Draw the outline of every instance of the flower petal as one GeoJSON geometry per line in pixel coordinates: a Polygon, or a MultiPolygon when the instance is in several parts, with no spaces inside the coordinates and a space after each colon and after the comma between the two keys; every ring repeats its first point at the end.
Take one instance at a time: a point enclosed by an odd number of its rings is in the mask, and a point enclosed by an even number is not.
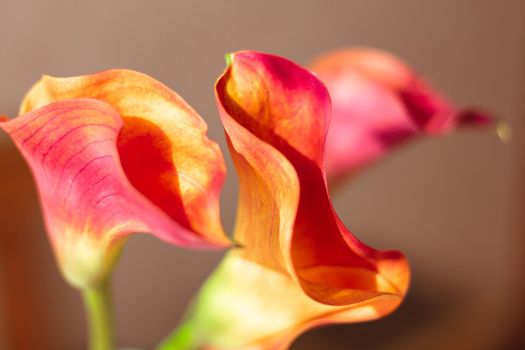
{"type": "Polygon", "coordinates": [[[379,252],[358,241],[342,224],[335,213],[327,192],[324,168],[324,140],[329,122],[330,104],[327,89],[308,71],[283,58],[261,53],[247,51],[234,54],[230,57],[231,64],[216,85],[217,102],[241,185],[238,222],[234,237],[243,247],[228,255],[223,264],[204,288],[192,322],[201,323],[196,328],[205,333],[195,336],[211,340],[209,346],[215,348],[264,349],[269,344],[281,349],[299,332],[309,327],[328,322],[353,322],[377,318],[395,309],[406,293],[409,276],[408,265],[401,253],[392,251],[379,252]],[[202,329],[203,324],[214,320],[221,326],[202,329]]]}
{"type": "Polygon", "coordinates": [[[150,232],[160,238],[179,245],[197,247],[224,244],[213,236],[207,237],[192,230],[182,218],[189,217],[183,212],[166,210],[158,200],[163,195],[164,187],[178,191],[176,168],[166,171],[161,167],[169,162],[162,163],[170,154],[161,141],[165,141],[169,146],[169,140],[160,128],[141,119],[139,124],[127,124],[114,108],[105,102],[93,99],[71,99],[48,104],[9,121],[0,122],[0,127],[8,133],[22,153],[31,168],[38,188],[48,232],[63,274],[69,282],[78,287],[85,287],[102,281],[111,270],[120,246],[128,234],[136,232],[150,232]],[[130,176],[129,168],[134,165],[127,152],[133,152],[138,156],[146,157],[143,162],[143,178],[130,176]],[[158,172],[163,182],[144,183],[145,188],[150,188],[154,195],[145,192],[143,187],[137,186],[138,180],[155,181],[147,172],[158,172]],[[134,147],[121,146],[134,141],[134,147]],[[123,133],[131,141],[123,140],[123,133]]]}
{"type": "Polygon", "coordinates": [[[493,125],[493,119],[484,113],[468,110],[464,111],[458,110],[437,92],[433,90],[423,81],[403,62],[393,55],[379,50],[363,48],[357,48],[332,52],[322,56],[313,63],[311,68],[326,85],[331,95],[333,107],[333,120],[328,134],[326,147],[327,171],[330,178],[337,178],[353,172],[385,154],[393,147],[418,135],[439,135],[447,133],[458,126],[484,126],[493,125]]]}
{"type": "MultiPolygon", "coordinates": [[[[291,232],[279,232],[279,235],[293,235],[290,245],[293,270],[304,272],[314,267],[325,266],[361,268],[367,270],[377,272],[377,261],[402,258],[398,253],[389,252],[379,253],[357,241],[338,219],[334,211],[327,192],[324,171],[324,138],[329,124],[330,102],[326,89],[312,74],[291,62],[279,57],[253,52],[242,52],[234,55],[229,69],[217,83],[217,96],[222,119],[229,139],[235,161],[242,156],[252,170],[251,176],[260,179],[280,196],[274,196],[274,200],[281,210],[286,207],[281,198],[296,197],[298,201],[297,213],[289,209],[287,215],[296,214],[291,232]],[[280,164],[287,162],[296,170],[284,175],[285,169],[271,169],[271,174],[262,173],[274,159],[259,150],[261,144],[281,156],[280,164]],[[282,176],[297,176],[298,186],[281,186],[286,190],[282,193],[276,192],[276,185],[280,184],[282,176]],[[244,134],[232,129],[232,125],[244,129],[244,134]],[[252,161],[260,156],[263,162],[252,161]]],[[[287,245],[279,252],[282,257],[290,256],[287,245]]],[[[249,177],[240,172],[241,184],[249,177]]],[[[240,208],[248,208],[250,203],[240,202],[240,208]]],[[[256,245],[253,249],[260,249],[268,254],[269,250],[256,245]]],[[[240,235],[257,236],[249,231],[240,235]]],[[[310,289],[310,296],[316,298],[315,292],[310,289]]],[[[303,285],[308,293],[308,282],[303,285]]],[[[306,280],[299,275],[300,280],[306,280]]]]}
{"type": "MultiPolygon", "coordinates": [[[[218,145],[206,138],[207,126],[197,113],[177,94],[159,82],[143,74],[128,70],[110,70],[91,75],[68,78],[56,78],[45,76],[35,84],[26,96],[21,106],[21,114],[50,103],[75,98],[91,98],[106,102],[113,107],[124,120],[124,124],[118,138],[118,149],[123,169],[131,184],[152,202],[187,230],[193,231],[204,244],[224,246],[228,243],[220,222],[219,197],[225,175],[225,165],[218,145]]],[[[178,241],[178,239],[167,235],[164,239],[178,241]]]]}
{"type": "MultiPolygon", "coordinates": [[[[388,293],[379,293],[360,302],[353,303],[349,302],[338,306],[320,303],[307,296],[296,281],[288,275],[277,271],[250,260],[242,250],[230,252],[202,289],[191,315],[185,326],[187,341],[199,349],[227,350],[275,350],[286,349],[295,338],[308,329],[325,324],[359,322],[377,319],[393,311],[400,304],[401,296],[388,293]]],[[[173,342],[168,341],[159,349],[164,350],[177,349],[173,342]]],[[[346,290],[347,293],[357,294],[359,291],[346,290]]]]}

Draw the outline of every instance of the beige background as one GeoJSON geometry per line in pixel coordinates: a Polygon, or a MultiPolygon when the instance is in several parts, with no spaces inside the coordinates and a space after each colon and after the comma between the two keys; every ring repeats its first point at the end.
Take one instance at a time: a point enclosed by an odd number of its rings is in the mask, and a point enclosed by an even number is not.
{"type": "MultiPolygon", "coordinates": [[[[137,69],[158,78],[183,96],[208,121],[211,137],[226,146],[214,104],[212,84],[224,66],[223,53],[240,49],[254,49],[276,53],[304,64],[323,51],[347,45],[377,46],[398,53],[459,104],[482,106],[509,121],[515,130],[512,144],[501,144],[491,132],[461,132],[446,138],[426,140],[410,145],[356,179],[334,197],[338,213],[357,236],[375,247],[401,249],[409,256],[414,270],[413,287],[405,305],[394,315],[380,322],[332,327],[311,332],[299,339],[293,349],[488,349],[510,348],[518,340],[513,333],[522,309],[523,230],[523,155],[525,55],[525,7],[521,0],[485,0],[253,1],[145,1],[105,0],[81,2],[0,0],[0,112],[14,116],[25,90],[44,73],[63,77],[119,67],[137,69]]],[[[81,299],[59,277],[44,233],[29,173],[4,134],[0,137],[0,349],[83,349],[85,338],[81,299]]],[[[220,258],[218,253],[184,251],[164,244],[146,235],[131,238],[116,274],[115,287],[119,345],[150,348],[174,327],[191,295],[220,258]]],[[[225,225],[231,229],[235,208],[235,174],[231,167],[222,199],[225,225]]]]}

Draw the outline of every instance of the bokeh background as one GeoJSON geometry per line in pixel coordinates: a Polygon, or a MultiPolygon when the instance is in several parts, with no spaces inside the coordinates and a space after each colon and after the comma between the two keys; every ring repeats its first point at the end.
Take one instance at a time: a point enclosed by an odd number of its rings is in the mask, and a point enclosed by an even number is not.
{"type": "MultiPolygon", "coordinates": [[[[334,197],[337,212],[358,237],[377,248],[397,248],[407,253],[414,271],[411,291],[404,305],[394,314],[378,322],[333,326],[312,331],[300,337],[291,349],[522,349],[524,316],[525,220],[524,152],[525,76],[525,4],[520,0],[405,0],[389,1],[385,0],[203,1],[131,1],[127,0],[51,1],[0,0],[0,113],[15,116],[24,93],[43,73],[60,76],[78,75],[116,67],[136,69],[161,80],[185,98],[208,122],[210,137],[218,141],[226,152],[225,142],[214,103],[212,84],[224,66],[223,53],[241,49],[256,49],[281,55],[304,64],[329,49],[362,44],[391,50],[407,60],[435,86],[448,94],[457,104],[480,106],[507,120],[512,125],[514,137],[510,144],[502,144],[492,131],[464,131],[439,139],[425,139],[398,150],[395,154],[344,186],[334,197]]],[[[0,134],[0,349],[76,350],[85,348],[85,319],[80,298],[60,277],[46,238],[30,173],[6,136],[0,134]]],[[[191,296],[220,258],[220,253],[185,251],[144,235],[131,238],[116,273],[114,288],[120,345],[150,349],[175,326],[191,296]]],[[[228,178],[222,197],[223,218],[227,229],[232,227],[236,202],[236,176],[230,162],[228,178]]]]}

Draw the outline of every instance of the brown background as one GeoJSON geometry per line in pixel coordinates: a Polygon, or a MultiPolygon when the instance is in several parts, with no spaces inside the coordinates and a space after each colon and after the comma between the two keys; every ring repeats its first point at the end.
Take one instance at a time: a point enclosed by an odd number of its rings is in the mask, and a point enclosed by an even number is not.
{"type": "MultiPolygon", "coordinates": [[[[0,112],[14,117],[25,90],[44,73],[61,76],[77,75],[115,67],[138,69],[155,77],[180,93],[209,123],[211,137],[225,145],[214,104],[212,84],[224,66],[223,53],[240,49],[255,49],[279,54],[304,64],[321,52],[342,46],[357,45],[377,46],[398,53],[459,104],[479,105],[507,119],[515,129],[512,144],[501,144],[491,132],[461,132],[442,139],[429,139],[410,145],[356,179],[334,197],[338,213],[359,238],[376,247],[401,249],[409,256],[414,270],[413,285],[406,303],[392,316],[374,323],[330,327],[309,333],[298,340],[292,349],[505,349],[518,348],[523,302],[524,232],[523,139],[525,104],[525,5],[519,0],[478,0],[258,1],[143,1],[113,0],[80,2],[0,0],[0,112]]],[[[59,350],[84,349],[84,317],[80,297],[63,282],[57,271],[44,232],[31,179],[27,169],[5,136],[0,134],[0,349],[48,349],[59,350]]],[[[115,287],[119,345],[150,348],[172,329],[191,296],[220,257],[217,253],[185,251],[162,243],[149,236],[138,236],[131,238],[116,274],[115,287]]],[[[235,210],[236,178],[230,165],[228,180],[222,198],[225,227],[231,228],[235,210]]]]}

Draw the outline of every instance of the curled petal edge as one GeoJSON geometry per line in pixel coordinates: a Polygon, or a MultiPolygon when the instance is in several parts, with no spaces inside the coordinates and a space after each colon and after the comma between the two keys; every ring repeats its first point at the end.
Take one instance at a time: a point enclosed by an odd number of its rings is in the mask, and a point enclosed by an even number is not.
{"type": "Polygon", "coordinates": [[[124,121],[117,140],[117,147],[124,172],[133,186],[180,225],[192,232],[202,241],[201,246],[222,247],[231,245],[223,230],[220,218],[219,199],[226,172],[224,161],[219,145],[207,138],[207,126],[203,119],[176,93],[160,82],[144,74],[135,71],[123,69],[114,69],[93,74],[67,78],[60,78],[45,76],[32,87],[23,100],[20,111],[24,113],[51,103],[76,98],[91,98],[107,103],[113,107],[124,121]]]}
{"type": "Polygon", "coordinates": [[[11,120],[0,123],[0,128],[7,132],[26,160],[33,174],[38,190],[48,233],[60,267],[65,277],[72,285],[81,288],[97,284],[104,280],[111,271],[125,238],[132,233],[151,233],[164,240],[184,246],[204,247],[210,245],[192,231],[181,225],[136,189],[130,182],[123,169],[117,144],[124,122],[120,115],[110,104],[94,99],[71,99],[49,104],[11,120]]]}

